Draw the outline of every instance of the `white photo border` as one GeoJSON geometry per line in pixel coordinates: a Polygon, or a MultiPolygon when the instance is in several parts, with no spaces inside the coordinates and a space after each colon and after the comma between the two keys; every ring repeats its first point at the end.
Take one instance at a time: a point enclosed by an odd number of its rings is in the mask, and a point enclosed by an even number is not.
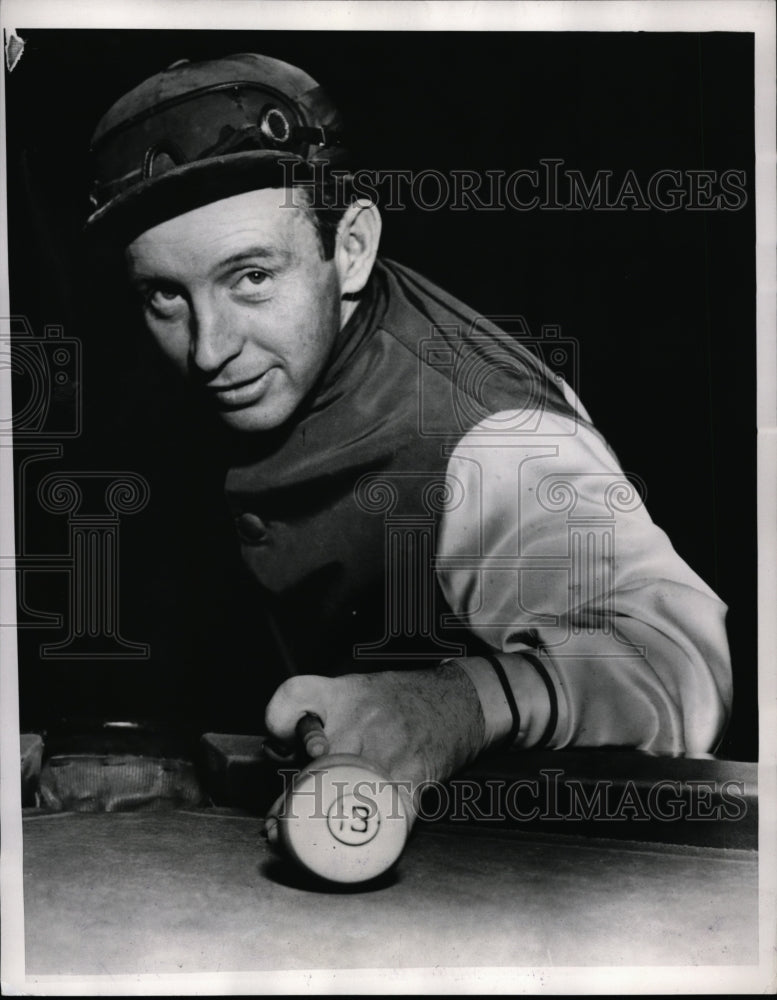
{"type": "MultiPolygon", "coordinates": [[[[5,0],[0,15],[5,33],[21,24],[28,28],[121,28],[255,29],[260,18],[263,29],[457,31],[745,31],[755,35],[756,214],[759,615],[759,700],[760,965],[756,967],[528,968],[321,970],[242,973],[105,976],[29,976],[25,975],[19,774],[19,733],[16,634],[12,623],[0,628],[0,765],[2,946],[0,976],[4,993],[46,995],[164,995],[296,993],[485,993],[772,992],[777,984],[775,855],[766,846],[777,843],[777,684],[774,656],[777,649],[777,274],[777,204],[775,174],[775,5],[769,0],[652,0],[600,2],[448,2],[305,0],[291,3],[274,0],[168,0],[164,2],[101,0],[5,0]]],[[[14,552],[13,474],[11,448],[0,448],[0,555],[14,552]]],[[[10,316],[7,231],[3,230],[0,272],[0,316],[10,316]]],[[[12,574],[4,573],[0,601],[0,621],[14,623],[16,603],[12,574]]],[[[0,370],[0,420],[10,421],[10,370],[0,370]]],[[[4,142],[0,162],[3,205],[7,196],[4,142]]],[[[0,102],[1,129],[5,136],[4,93],[0,102]]]]}

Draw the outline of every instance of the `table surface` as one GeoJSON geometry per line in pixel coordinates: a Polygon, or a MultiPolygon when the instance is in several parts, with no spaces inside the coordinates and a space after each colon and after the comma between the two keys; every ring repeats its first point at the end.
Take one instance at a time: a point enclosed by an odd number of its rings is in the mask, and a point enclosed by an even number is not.
{"type": "Polygon", "coordinates": [[[143,813],[69,813],[29,815],[24,821],[26,962],[28,975],[255,971],[283,969],[460,966],[677,965],[751,964],[758,960],[758,863],[755,851],[558,836],[534,832],[419,825],[396,870],[376,886],[321,891],[276,856],[262,839],[260,819],[213,809],[143,813]]]}

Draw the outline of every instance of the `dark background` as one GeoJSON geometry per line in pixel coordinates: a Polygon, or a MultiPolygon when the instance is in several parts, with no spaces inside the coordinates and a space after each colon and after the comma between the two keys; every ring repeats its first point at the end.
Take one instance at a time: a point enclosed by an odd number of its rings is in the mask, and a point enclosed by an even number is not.
{"type": "MultiPolygon", "coordinates": [[[[415,33],[24,31],[27,48],[6,84],[11,305],[40,334],[47,323],[60,324],[83,344],[84,432],[37,475],[56,470],[133,470],[148,479],[153,493],[145,511],[121,519],[121,631],[126,639],[151,643],[150,660],[47,661],[39,656],[40,644],[63,639],[64,631],[35,627],[19,630],[22,728],[53,728],[63,717],[158,718],[200,730],[258,731],[265,700],[280,678],[222,503],[218,432],[189,404],[185,390],[157,359],[109,266],[86,258],[80,249],[79,230],[88,211],[88,139],[100,115],[123,93],[173,61],[255,51],[297,63],[324,85],[344,113],[362,166],[414,170],[538,168],[539,158],[558,157],[590,179],[599,168],[613,171],[616,182],[631,168],[643,183],[658,169],[737,169],[747,172],[748,203],[738,211],[419,211],[386,212],[383,253],[416,269],[486,315],[523,314],[534,333],[554,323],[579,344],[579,394],[626,469],[647,483],[647,508],[686,560],[728,604],[736,705],[721,755],[753,760],[757,757],[755,359],[753,41],[747,34],[415,33]]],[[[29,547],[43,555],[67,550],[66,518],[44,513],[32,492],[24,499],[29,547]]],[[[27,601],[38,610],[64,613],[68,596],[62,572],[33,573],[26,581],[27,601]]]]}

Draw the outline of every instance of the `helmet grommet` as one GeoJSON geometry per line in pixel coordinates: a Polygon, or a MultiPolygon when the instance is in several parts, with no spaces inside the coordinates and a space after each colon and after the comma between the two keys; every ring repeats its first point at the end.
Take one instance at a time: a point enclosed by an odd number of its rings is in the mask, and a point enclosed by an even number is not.
{"type": "Polygon", "coordinates": [[[282,145],[289,141],[291,134],[291,126],[284,112],[277,107],[272,105],[265,108],[262,112],[259,119],[259,128],[263,136],[275,145],[282,145]]]}

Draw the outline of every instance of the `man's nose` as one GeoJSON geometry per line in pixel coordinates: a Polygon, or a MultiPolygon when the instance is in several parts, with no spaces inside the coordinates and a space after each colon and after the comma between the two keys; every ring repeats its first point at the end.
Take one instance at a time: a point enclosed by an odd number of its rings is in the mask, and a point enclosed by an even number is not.
{"type": "Polygon", "coordinates": [[[192,302],[191,325],[191,360],[195,367],[205,375],[215,374],[240,353],[242,342],[240,335],[233,322],[208,299],[192,302]]]}

